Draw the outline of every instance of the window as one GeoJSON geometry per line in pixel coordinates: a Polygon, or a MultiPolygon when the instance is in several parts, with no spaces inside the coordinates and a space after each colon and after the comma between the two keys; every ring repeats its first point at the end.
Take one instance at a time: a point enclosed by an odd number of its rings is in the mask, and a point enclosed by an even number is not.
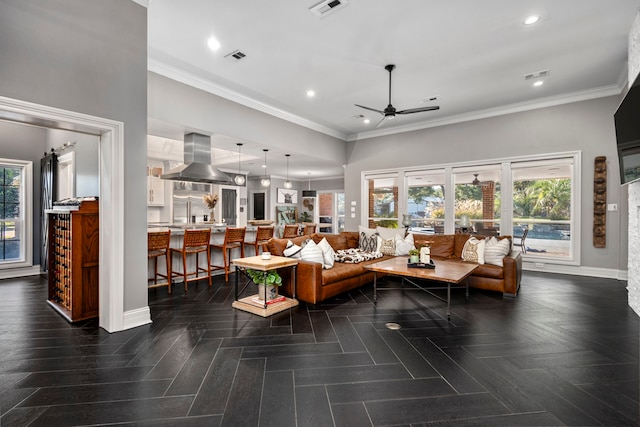
{"type": "Polygon", "coordinates": [[[0,159],[0,268],[31,266],[32,231],[31,220],[31,162],[23,162],[14,160],[0,159]]]}
{"type": "Polygon", "coordinates": [[[528,257],[546,259],[572,259],[574,251],[572,242],[573,216],[573,158],[517,163],[512,163],[513,199],[513,235],[517,237],[523,236],[526,230],[526,237],[520,249],[528,257]]]}
{"type": "Polygon", "coordinates": [[[398,228],[398,174],[389,174],[391,175],[373,176],[366,177],[365,182],[367,186],[368,202],[368,226],[371,228],[378,226],[393,228],[398,228]]]}
{"type": "Polygon", "coordinates": [[[471,225],[467,230],[477,234],[490,236],[500,234],[500,223],[501,189],[500,180],[501,174],[500,165],[488,165],[468,168],[454,168],[455,198],[455,212],[456,230],[460,229],[460,219],[466,215],[471,225]]]}
{"type": "Polygon", "coordinates": [[[410,172],[406,174],[407,180],[407,212],[411,217],[411,230],[416,233],[437,234],[444,234],[445,206],[445,170],[436,170],[432,171],[410,172]]]}

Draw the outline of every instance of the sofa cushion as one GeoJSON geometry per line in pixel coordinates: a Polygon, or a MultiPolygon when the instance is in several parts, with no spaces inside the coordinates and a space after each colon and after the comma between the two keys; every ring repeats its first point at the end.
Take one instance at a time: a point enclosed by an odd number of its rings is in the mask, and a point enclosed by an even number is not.
{"type": "Polygon", "coordinates": [[[395,239],[396,234],[404,235],[405,231],[404,227],[400,228],[389,228],[385,227],[377,226],[376,231],[380,236],[383,240],[394,239],[395,239]]]}
{"type": "Polygon", "coordinates": [[[377,231],[374,229],[370,229],[365,227],[359,226],[359,243],[358,248],[364,251],[371,252],[377,252],[379,249],[379,243],[377,231]]]}
{"type": "Polygon", "coordinates": [[[482,265],[479,265],[477,269],[471,274],[476,277],[481,277],[497,279],[504,279],[504,268],[494,265],[486,263],[482,265]]]}
{"type": "Polygon", "coordinates": [[[396,247],[395,256],[406,256],[410,250],[415,249],[414,238],[413,234],[409,233],[404,239],[401,235],[397,234],[395,237],[395,249],[396,247]]]}
{"type": "Polygon", "coordinates": [[[324,238],[316,245],[322,250],[323,256],[323,267],[328,270],[334,266],[334,259],[335,253],[332,247],[328,242],[326,238],[324,238]]]}
{"type": "Polygon", "coordinates": [[[380,252],[384,255],[388,255],[395,256],[396,252],[395,239],[393,238],[389,238],[391,239],[382,239],[382,242],[380,248],[380,252]]]}
{"type": "Polygon", "coordinates": [[[312,262],[317,262],[324,265],[324,258],[323,253],[320,247],[311,239],[309,239],[302,249],[300,253],[302,260],[312,262]]]}
{"type": "Polygon", "coordinates": [[[444,258],[451,258],[454,253],[454,245],[455,235],[436,235],[427,235],[427,240],[431,241],[431,255],[444,258]]]}
{"type": "Polygon", "coordinates": [[[498,240],[496,237],[492,237],[486,241],[485,252],[485,263],[495,265],[501,267],[503,266],[503,258],[508,255],[511,249],[511,243],[510,239],[502,239],[498,240]]]}
{"type": "Polygon", "coordinates": [[[301,253],[302,247],[293,243],[291,240],[288,240],[287,245],[282,254],[286,257],[301,259],[301,253]]]}
{"type": "Polygon", "coordinates": [[[485,253],[485,240],[479,240],[475,237],[471,237],[466,242],[462,252],[462,257],[461,257],[463,261],[474,262],[480,264],[484,264],[485,262],[484,251],[485,253]]]}

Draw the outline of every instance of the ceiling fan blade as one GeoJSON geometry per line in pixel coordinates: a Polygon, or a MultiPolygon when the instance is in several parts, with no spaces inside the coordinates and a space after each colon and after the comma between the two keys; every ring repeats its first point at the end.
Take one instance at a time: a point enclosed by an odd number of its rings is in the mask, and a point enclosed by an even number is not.
{"type": "Polygon", "coordinates": [[[375,109],[368,107],[356,104],[354,104],[355,106],[372,111],[376,112],[380,114],[384,114],[384,112],[380,110],[375,109]]]}
{"type": "Polygon", "coordinates": [[[387,119],[387,116],[385,116],[376,124],[375,128],[377,128],[381,126],[387,119]]]}
{"type": "Polygon", "coordinates": [[[422,112],[430,111],[439,110],[440,106],[432,106],[428,107],[422,107],[418,108],[408,109],[397,111],[396,110],[396,114],[408,114],[422,112]]]}

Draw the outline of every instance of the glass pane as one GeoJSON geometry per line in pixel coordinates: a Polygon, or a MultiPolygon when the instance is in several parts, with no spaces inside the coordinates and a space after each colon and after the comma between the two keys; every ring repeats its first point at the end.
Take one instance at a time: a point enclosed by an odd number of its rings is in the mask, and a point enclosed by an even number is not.
{"type": "Polygon", "coordinates": [[[413,175],[407,177],[408,187],[407,204],[408,208],[408,214],[411,215],[411,231],[416,233],[437,234],[444,234],[445,204],[444,177],[444,171],[430,171],[417,175],[413,175]]]}
{"type": "Polygon", "coordinates": [[[21,194],[23,190],[21,181],[22,175],[22,168],[10,165],[2,164],[0,169],[0,261],[14,261],[23,259],[23,244],[21,210],[20,202],[21,194]]]}
{"type": "Polygon", "coordinates": [[[336,198],[337,212],[338,222],[337,224],[338,228],[338,232],[345,231],[345,193],[336,193],[336,198]]]}
{"type": "Polygon", "coordinates": [[[455,192],[455,209],[456,231],[471,232],[482,235],[500,235],[500,181],[501,173],[499,164],[488,168],[485,165],[482,169],[470,171],[466,170],[454,172],[455,192]]]}
{"type": "Polygon", "coordinates": [[[386,177],[382,178],[368,179],[368,227],[373,228],[379,225],[385,227],[394,228],[398,227],[398,214],[397,210],[398,204],[398,177],[386,177]]]}
{"type": "Polygon", "coordinates": [[[513,169],[513,234],[515,238],[515,246],[521,250],[524,254],[545,257],[571,257],[571,209],[572,205],[571,188],[572,165],[568,164],[542,164],[513,169]]]}

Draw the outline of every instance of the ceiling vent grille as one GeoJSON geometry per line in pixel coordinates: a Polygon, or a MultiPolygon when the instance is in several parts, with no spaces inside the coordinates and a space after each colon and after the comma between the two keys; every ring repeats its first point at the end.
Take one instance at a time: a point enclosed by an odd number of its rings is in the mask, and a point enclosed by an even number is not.
{"type": "Polygon", "coordinates": [[[238,61],[246,57],[246,54],[242,52],[239,50],[235,50],[224,56],[224,57],[231,60],[238,61]]]}
{"type": "Polygon", "coordinates": [[[529,80],[533,79],[542,78],[548,76],[550,73],[549,68],[545,70],[540,71],[533,73],[525,74],[525,80],[529,80]]]}
{"type": "Polygon", "coordinates": [[[348,4],[348,0],[324,0],[309,9],[311,12],[320,17],[323,17],[339,9],[348,4]]]}

